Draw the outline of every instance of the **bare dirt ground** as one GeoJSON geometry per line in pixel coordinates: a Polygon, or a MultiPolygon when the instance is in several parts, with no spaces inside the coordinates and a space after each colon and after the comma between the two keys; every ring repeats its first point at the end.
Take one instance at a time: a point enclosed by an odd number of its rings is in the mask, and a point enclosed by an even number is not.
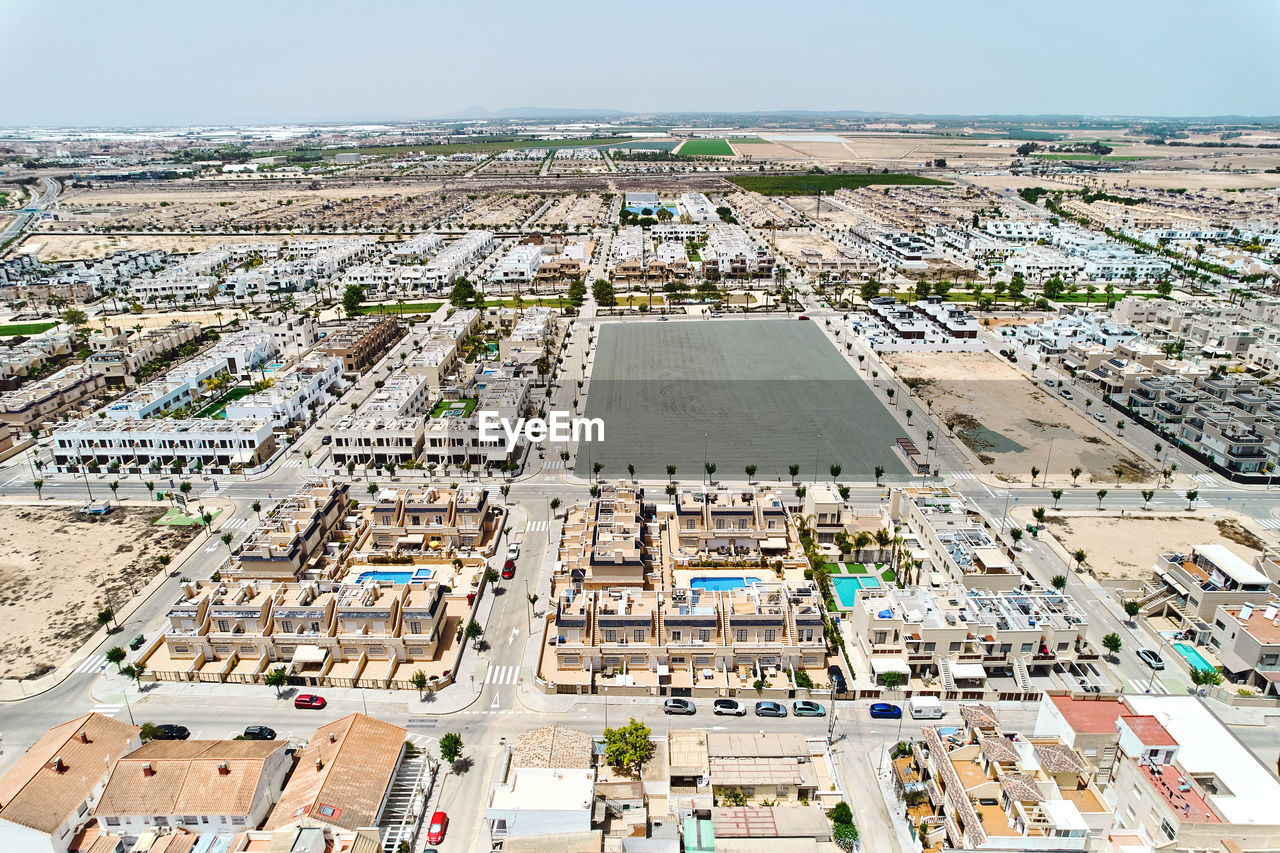
{"type": "Polygon", "coordinates": [[[75,506],[40,507],[0,506],[0,627],[0,678],[32,678],[56,667],[98,629],[96,614],[109,603],[118,609],[159,570],[155,559],[162,554],[177,555],[198,532],[194,527],[155,526],[151,523],[160,510],[117,507],[106,517],[92,518],[80,514],[75,506]]]}
{"type": "Polygon", "coordinates": [[[27,239],[22,248],[22,252],[35,252],[40,261],[63,261],[106,257],[116,252],[157,249],[176,254],[194,254],[218,245],[264,242],[263,236],[113,236],[93,234],[77,235],[43,235],[37,234],[27,239]]]}
{"type": "Polygon", "coordinates": [[[1086,565],[1102,580],[1144,580],[1150,577],[1157,555],[1190,551],[1193,547],[1208,544],[1221,544],[1251,564],[1262,548],[1243,543],[1262,544],[1247,528],[1241,527],[1234,514],[1199,511],[1194,514],[1139,514],[1122,517],[1113,513],[1070,515],[1050,511],[1046,518],[1046,527],[1070,553],[1081,548],[1087,553],[1086,565]]]}
{"type": "Polygon", "coordinates": [[[1046,472],[1051,484],[1070,485],[1072,467],[1083,468],[1078,483],[1115,484],[1115,466],[1124,468],[1121,482],[1151,482],[1155,473],[1096,424],[1035,385],[992,353],[952,353],[942,354],[902,353],[881,356],[899,371],[900,378],[932,407],[932,411],[941,423],[953,422],[956,434],[1001,481],[1029,484],[1033,465],[1046,472]]]}

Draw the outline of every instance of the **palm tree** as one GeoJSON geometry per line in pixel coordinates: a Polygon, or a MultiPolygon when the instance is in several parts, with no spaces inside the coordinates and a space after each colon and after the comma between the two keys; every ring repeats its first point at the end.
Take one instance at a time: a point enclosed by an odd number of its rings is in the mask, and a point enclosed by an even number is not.
{"type": "Polygon", "coordinates": [[[41,494],[43,486],[46,482],[42,479],[35,479],[32,484],[37,492],[38,500],[41,499],[41,494]]]}
{"type": "Polygon", "coordinates": [[[254,500],[251,504],[251,509],[255,512],[260,522],[261,518],[261,502],[258,500],[254,500]]]}
{"type": "Polygon", "coordinates": [[[1100,510],[1102,507],[1102,502],[1108,493],[1108,490],[1104,489],[1101,489],[1096,492],[1096,496],[1098,501],[1098,509],[1100,510]]]}
{"type": "Polygon", "coordinates": [[[1040,472],[1040,468],[1033,466],[1031,468],[1031,483],[1034,487],[1036,479],[1040,472]]]}
{"type": "Polygon", "coordinates": [[[856,562],[861,562],[861,554],[873,541],[871,535],[861,529],[855,535],[853,539],[853,544],[856,562]]]}
{"type": "Polygon", "coordinates": [[[1054,503],[1053,509],[1057,510],[1058,506],[1058,502],[1064,493],[1062,489],[1055,489],[1051,491],[1051,496],[1053,497],[1054,503]]]}
{"type": "Polygon", "coordinates": [[[1083,472],[1083,468],[1077,466],[1070,469],[1070,473],[1072,477],[1073,482],[1073,486],[1077,484],[1077,480],[1079,475],[1083,472]]]}
{"type": "Polygon", "coordinates": [[[747,474],[749,483],[754,481],[754,477],[759,467],[754,464],[745,466],[745,473],[747,474]]]}
{"type": "Polygon", "coordinates": [[[881,485],[880,481],[883,476],[885,472],[883,466],[878,465],[874,467],[875,482],[877,486],[881,485]]]}
{"type": "Polygon", "coordinates": [[[1081,549],[1078,549],[1073,552],[1072,557],[1075,560],[1078,572],[1080,571],[1082,566],[1087,561],[1087,555],[1085,551],[1081,549]]]}
{"type": "Polygon", "coordinates": [[[1054,576],[1051,580],[1051,584],[1056,591],[1061,592],[1064,590],[1067,583],[1067,577],[1060,574],[1054,576]]]}

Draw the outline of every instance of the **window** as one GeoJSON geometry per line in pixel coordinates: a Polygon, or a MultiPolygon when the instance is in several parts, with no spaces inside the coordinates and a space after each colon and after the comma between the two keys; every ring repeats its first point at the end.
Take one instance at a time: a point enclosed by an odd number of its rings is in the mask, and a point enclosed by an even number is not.
{"type": "Polygon", "coordinates": [[[956,652],[960,651],[961,647],[961,642],[956,641],[949,644],[949,652],[956,652]]]}
{"type": "Polygon", "coordinates": [[[642,667],[646,665],[646,658],[641,655],[639,656],[629,656],[629,665],[632,667],[642,667]]]}
{"type": "Polygon", "coordinates": [[[686,524],[686,530],[694,530],[696,526],[696,519],[692,518],[688,518],[686,524]]]}
{"type": "Polygon", "coordinates": [[[292,621],[288,620],[283,620],[281,623],[282,630],[286,633],[292,633],[293,629],[293,625],[292,621]]]}
{"type": "Polygon", "coordinates": [[[187,826],[196,826],[200,823],[198,817],[194,815],[187,815],[182,817],[182,823],[187,826]]]}
{"type": "Polygon", "coordinates": [[[1029,653],[1033,651],[1033,642],[1027,642],[1022,644],[1020,649],[1022,653],[1029,653]]]}
{"type": "Polygon", "coordinates": [[[710,664],[711,660],[710,656],[695,656],[694,661],[695,666],[706,666],[710,664]]]}
{"type": "Polygon", "coordinates": [[[577,666],[580,664],[580,660],[579,656],[564,656],[562,660],[565,666],[577,666]]]}
{"type": "Polygon", "coordinates": [[[704,643],[710,641],[710,633],[711,633],[709,629],[700,629],[699,632],[699,640],[704,643]]]}
{"type": "Polygon", "coordinates": [[[321,803],[317,808],[318,813],[326,817],[332,818],[338,816],[341,812],[341,810],[333,806],[321,803]]]}
{"type": "Polygon", "coordinates": [[[743,629],[737,629],[735,633],[736,642],[747,642],[747,630],[743,629]]]}
{"type": "Polygon", "coordinates": [[[715,527],[718,531],[724,529],[725,525],[723,518],[717,518],[715,521],[715,527]]]}
{"type": "Polygon", "coordinates": [[[189,646],[176,646],[172,647],[175,654],[189,654],[189,646]]]}
{"type": "Polygon", "coordinates": [[[671,633],[671,638],[672,642],[680,642],[682,638],[682,632],[679,630],[673,630],[671,633]]]}
{"type": "Polygon", "coordinates": [[[776,641],[776,629],[766,629],[764,632],[764,639],[766,643],[771,643],[776,641]]]}
{"type": "Polygon", "coordinates": [[[1161,820],[1161,827],[1162,830],[1171,841],[1176,837],[1176,829],[1170,824],[1168,820],[1161,820]]]}
{"type": "Polygon", "coordinates": [[[229,622],[226,620],[217,620],[218,629],[217,630],[221,632],[225,632],[229,630],[229,622]]]}
{"type": "Polygon", "coordinates": [[[421,634],[421,623],[417,621],[410,622],[410,634],[421,634]]]}
{"type": "Polygon", "coordinates": [[[684,656],[672,656],[670,659],[670,663],[673,665],[684,665],[687,661],[684,656]]]}
{"type": "Polygon", "coordinates": [[[611,643],[616,642],[617,638],[617,631],[613,629],[607,629],[605,632],[605,641],[611,643]]]}
{"type": "Polygon", "coordinates": [[[645,631],[642,629],[635,629],[633,632],[633,641],[637,643],[642,643],[645,639],[645,631]]]}
{"type": "Polygon", "coordinates": [[[110,816],[106,818],[106,824],[109,826],[119,826],[121,822],[119,817],[110,816]]]}

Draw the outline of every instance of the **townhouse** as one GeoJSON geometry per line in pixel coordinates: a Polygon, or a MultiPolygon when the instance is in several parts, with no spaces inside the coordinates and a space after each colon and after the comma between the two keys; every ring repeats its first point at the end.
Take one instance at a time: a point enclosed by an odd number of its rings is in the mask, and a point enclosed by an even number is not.
{"type": "Polygon", "coordinates": [[[1208,643],[1214,650],[1219,661],[1235,683],[1241,683],[1261,695],[1273,697],[1280,696],[1280,611],[1272,598],[1263,607],[1250,604],[1232,605],[1218,605],[1213,614],[1208,643]]]}
{"type": "Polygon", "coordinates": [[[542,260],[542,249],[541,245],[520,243],[514,246],[509,250],[488,275],[489,281],[504,284],[528,284],[536,279],[542,260]]]}
{"type": "Polygon", "coordinates": [[[271,422],[251,418],[235,421],[204,418],[175,419],[159,418],[87,418],[60,424],[53,429],[52,457],[55,471],[76,472],[93,463],[105,468],[117,462],[128,473],[200,471],[215,473],[237,472],[258,467],[272,457],[278,448],[271,422]]]}
{"type": "MultiPolygon", "coordinates": [[[[737,733],[703,729],[670,729],[666,738],[670,795],[668,807],[672,812],[705,814],[710,808],[713,822],[718,811],[726,838],[742,838],[746,834],[741,827],[730,830],[728,825],[733,810],[711,808],[729,797],[745,799],[747,808],[773,807],[788,814],[809,811],[819,817],[843,798],[834,755],[825,739],[787,733],[737,733]]],[[[686,850],[693,839],[689,838],[692,821],[685,824],[686,850]]],[[[813,838],[829,837],[829,826],[816,832],[813,838]]],[[[723,846],[738,849],[730,839],[723,846]]],[[[709,837],[709,825],[701,834],[709,837]]]]}
{"type": "Polygon", "coordinates": [[[322,346],[324,352],[342,358],[344,370],[349,373],[361,373],[373,366],[384,351],[401,338],[403,332],[396,317],[380,315],[365,315],[358,318],[347,320],[337,331],[330,331],[324,339],[322,346]]]}
{"type": "Polygon", "coordinates": [[[962,497],[944,488],[905,488],[892,491],[890,501],[890,517],[906,528],[906,551],[921,564],[921,578],[927,572],[934,587],[957,581],[967,589],[994,592],[1011,591],[1023,586],[1024,576],[999,541],[998,533],[981,514],[968,507],[962,497]]]}
{"type": "Polygon", "coordinates": [[[1150,591],[1138,600],[1144,615],[1165,615],[1175,620],[1181,630],[1186,631],[1191,639],[1202,643],[1210,641],[1210,623],[1219,608],[1244,606],[1265,607],[1269,602],[1271,582],[1266,575],[1222,545],[1209,544],[1195,546],[1190,553],[1181,552],[1157,555],[1150,591]]]}
{"type": "Polygon", "coordinates": [[[343,550],[328,547],[335,537],[342,535],[349,539],[360,529],[359,520],[349,520],[350,484],[321,479],[302,483],[293,492],[270,509],[265,517],[259,517],[255,526],[220,570],[223,576],[233,581],[245,580],[288,581],[308,579],[332,579],[340,565],[343,550]]]}
{"type": "Polygon", "coordinates": [[[482,434],[478,412],[515,424],[530,408],[529,381],[510,370],[496,370],[475,377],[469,389],[446,389],[442,399],[423,429],[422,461],[428,465],[489,468],[518,463],[529,445],[523,433],[511,444],[505,434],[486,439],[482,434]]]}
{"type": "Polygon", "coordinates": [[[448,245],[432,258],[425,268],[421,281],[423,286],[430,289],[439,290],[450,286],[454,280],[465,275],[472,266],[493,248],[494,234],[486,230],[473,230],[448,245]]]}
{"type": "Polygon", "coordinates": [[[503,750],[485,800],[484,817],[491,845],[501,845],[509,839],[542,836],[554,833],[585,832],[592,828],[596,780],[593,737],[589,734],[558,726],[549,726],[522,733],[503,750]]]}
{"type": "Polygon", "coordinates": [[[412,237],[396,246],[390,253],[390,262],[399,264],[420,263],[435,255],[443,247],[444,243],[440,236],[432,232],[423,232],[412,237]]]}
{"type": "Polygon", "coordinates": [[[786,569],[807,566],[785,504],[778,493],[769,489],[735,491],[726,489],[703,492],[682,491],[676,495],[673,504],[664,505],[663,555],[672,568],[726,567],[748,564],[786,569]]]}
{"type": "Polygon", "coordinates": [[[542,356],[554,331],[554,313],[551,308],[537,307],[525,311],[515,323],[507,336],[499,341],[499,356],[503,362],[518,360],[524,362],[533,361],[542,356]]]}
{"type": "Polygon", "coordinates": [[[775,260],[769,248],[755,244],[741,226],[722,223],[708,228],[706,244],[700,250],[704,275],[717,275],[722,278],[772,278],[775,260]]]}
{"type": "Polygon", "coordinates": [[[266,421],[276,427],[282,427],[294,423],[310,423],[335,400],[329,393],[340,384],[343,376],[342,361],[336,356],[315,352],[301,360],[290,364],[285,369],[272,372],[270,386],[227,403],[223,411],[227,420],[254,419],[266,421]]]}
{"type": "Polygon", "coordinates": [[[203,334],[199,323],[174,322],[167,326],[131,334],[118,327],[109,327],[102,332],[95,333],[89,337],[90,354],[86,362],[104,376],[109,385],[131,385],[135,383],[134,375],[144,367],[157,359],[176,351],[185,344],[195,342],[203,334]]]}
{"type": "Polygon", "coordinates": [[[711,202],[702,192],[685,192],[679,198],[679,206],[685,216],[693,223],[713,223],[719,221],[719,216],[711,202]]]}
{"type": "Polygon", "coordinates": [[[598,495],[585,504],[574,505],[566,510],[557,556],[556,577],[584,590],[596,590],[624,586],[640,587],[646,584],[653,569],[646,524],[642,516],[643,489],[626,481],[602,484],[598,495]]]}
{"type": "Polygon", "coordinates": [[[424,432],[423,415],[433,397],[430,376],[400,372],[391,376],[362,403],[355,413],[342,417],[332,430],[332,459],[337,466],[359,465],[373,467],[390,462],[398,465],[416,460],[423,450],[424,432]]]}
{"type": "Polygon", "coordinates": [[[0,422],[8,425],[23,433],[39,427],[64,411],[90,398],[107,388],[108,380],[91,364],[72,364],[44,378],[27,384],[15,390],[0,393],[0,422]]]}
{"type": "Polygon", "coordinates": [[[379,492],[365,514],[367,521],[358,537],[352,559],[373,564],[385,557],[413,554],[450,554],[465,550],[484,552],[491,550],[501,530],[502,509],[490,503],[487,490],[477,486],[456,487],[430,486],[425,488],[406,490],[384,489],[379,492]]]}

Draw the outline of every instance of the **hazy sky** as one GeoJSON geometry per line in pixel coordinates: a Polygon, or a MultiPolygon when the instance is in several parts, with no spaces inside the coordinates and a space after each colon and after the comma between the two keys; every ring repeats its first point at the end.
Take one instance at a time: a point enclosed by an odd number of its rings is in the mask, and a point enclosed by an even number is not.
{"type": "Polygon", "coordinates": [[[128,125],[430,118],[471,108],[550,107],[618,109],[630,111],[862,110],[907,113],[1062,113],[1100,115],[1280,115],[1280,3],[1270,0],[1211,3],[1204,0],[1078,0],[1072,3],[934,0],[912,2],[700,0],[691,3],[470,0],[459,2],[348,2],[273,0],[211,2],[0,0],[0,124],[128,125]]]}

